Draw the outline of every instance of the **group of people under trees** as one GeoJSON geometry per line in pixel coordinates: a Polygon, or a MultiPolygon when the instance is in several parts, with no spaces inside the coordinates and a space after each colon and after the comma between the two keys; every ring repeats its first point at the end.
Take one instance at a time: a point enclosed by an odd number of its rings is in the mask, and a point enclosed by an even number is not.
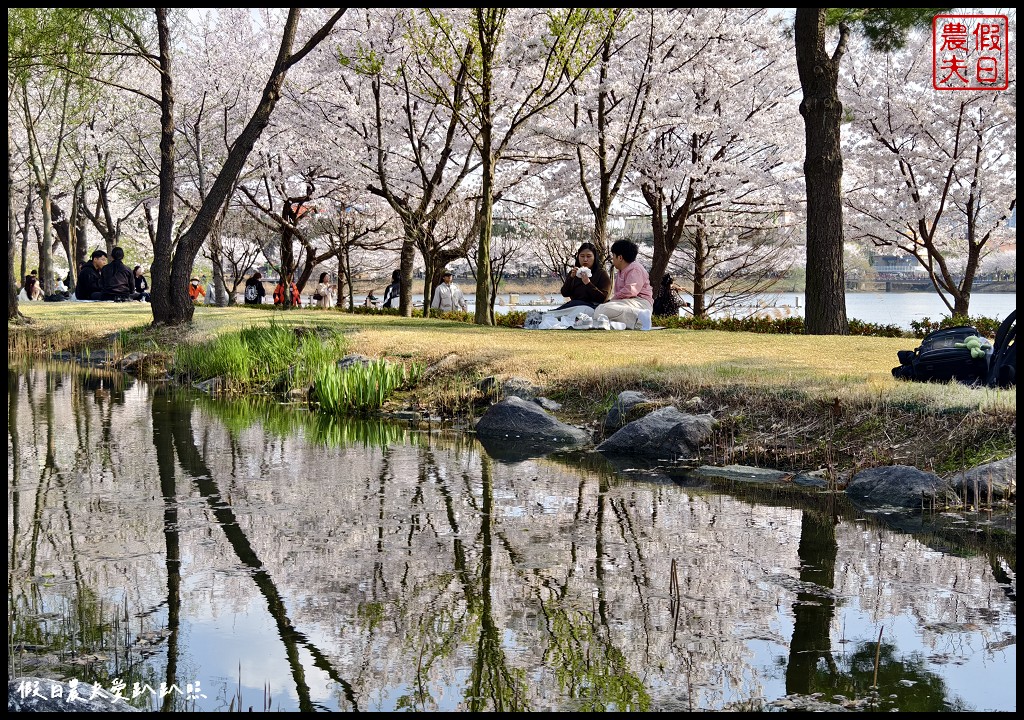
{"type": "Polygon", "coordinates": [[[559,293],[569,299],[559,307],[535,317],[526,324],[532,329],[572,326],[649,330],[652,326],[652,317],[678,315],[679,309],[689,305],[679,297],[679,288],[668,273],[663,277],[659,298],[654,300],[648,272],[637,260],[639,249],[634,242],[625,239],[614,242],[610,249],[611,263],[615,271],[614,281],[603,268],[596,245],[585,241],[576,252],[573,265],[568,271],[559,293]]]}
{"type": "MultiPolygon", "coordinates": [[[[541,315],[548,328],[580,319],[581,313],[595,319],[603,317],[608,323],[629,329],[650,329],[652,316],[676,316],[681,308],[690,305],[680,297],[681,289],[668,274],[664,275],[658,299],[654,300],[647,270],[637,260],[639,247],[630,240],[618,240],[610,247],[611,263],[615,271],[614,281],[604,269],[596,246],[589,242],[581,243],[559,293],[568,300],[558,307],[541,315]]],[[[75,296],[78,300],[149,301],[148,284],[141,267],[137,265],[130,271],[123,262],[124,252],[121,247],[113,247],[109,263],[106,251],[96,249],[79,270],[75,296]]],[[[442,274],[442,282],[436,287],[429,307],[443,312],[468,311],[464,294],[454,282],[452,270],[445,269],[442,274]]],[[[311,299],[313,307],[330,308],[333,304],[335,289],[327,272],[322,272],[311,299]]],[[[273,293],[274,305],[284,306],[287,292],[291,307],[301,307],[301,295],[295,282],[281,278],[273,293]]],[[[261,273],[257,271],[245,282],[244,299],[245,304],[262,304],[266,294],[261,273]]],[[[401,296],[401,272],[395,269],[384,292],[383,308],[395,307],[401,296]]],[[[35,273],[26,276],[22,291],[23,299],[36,300],[43,295],[35,273]]],[[[206,291],[199,279],[193,276],[187,292],[194,303],[203,303],[206,291]]]]}
{"type": "MultiPolygon", "coordinates": [[[[283,276],[276,285],[272,295],[274,305],[280,307],[285,305],[287,299],[289,306],[298,308],[302,306],[302,297],[295,281],[286,282],[283,276]]],[[[311,298],[312,306],[326,309],[332,307],[335,291],[335,285],[331,283],[330,274],[322,271],[311,298]]],[[[262,305],[266,292],[263,282],[263,277],[261,271],[256,271],[246,280],[243,296],[245,305],[262,305]]]]}
{"type": "Polygon", "coordinates": [[[131,271],[124,263],[124,250],[119,245],[112,249],[109,262],[106,252],[98,249],[93,252],[89,261],[85,262],[79,270],[74,296],[79,300],[130,301],[150,301],[147,282],[141,266],[137,265],[131,271]]]}
{"type": "MultiPolygon", "coordinates": [[[[567,273],[559,293],[568,300],[555,309],[537,315],[535,327],[546,320],[546,328],[573,322],[582,313],[594,319],[602,316],[609,327],[624,327],[630,329],[650,329],[652,316],[678,316],[680,310],[691,305],[680,296],[683,290],[668,273],[663,276],[659,296],[655,300],[647,271],[637,260],[639,247],[630,240],[619,240],[610,247],[611,263],[615,271],[614,281],[605,270],[596,246],[588,241],[581,244],[567,273]]],[[[452,271],[445,269],[442,273],[442,282],[435,288],[429,307],[444,312],[468,312],[465,296],[454,280],[452,271]]],[[[392,272],[390,284],[385,288],[382,306],[387,309],[396,306],[401,296],[401,272],[397,269],[392,272]]],[[[366,303],[376,305],[377,299],[372,292],[367,295],[366,303]]]]}

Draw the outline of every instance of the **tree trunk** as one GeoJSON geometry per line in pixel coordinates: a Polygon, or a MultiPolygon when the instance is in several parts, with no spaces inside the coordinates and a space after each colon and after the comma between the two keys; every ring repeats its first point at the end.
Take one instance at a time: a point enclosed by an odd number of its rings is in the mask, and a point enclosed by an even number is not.
{"type": "Polygon", "coordinates": [[[698,225],[694,234],[693,246],[694,252],[694,258],[692,292],[693,297],[692,306],[692,314],[694,318],[705,318],[707,313],[706,304],[706,278],[707,272],[706,261],[707,257],[706,238],[706,231],[703,225],[698,225]]]}
{"type": "MultiPolygon", "coordinates": [[[[73,244],[73,253],[72,270],[77,278],[77,268],[84,264],[88,242],[88,229],[87,218],[83,212],[79,212],[74,219],[76,229],[72,236],[73,244]]],[[[85,191],[83,187],[80,202],[80,206],[84,206],[85,200],[85,191]]]]}
{"type": "MultiPolygon", "coordinates": [[[[490,247],[493,218],[493,169],[492,159],[484,160],[481,211],[482,218],[477,255],[477,269],[476,302],[474,322],[480,325],[494,325],[493,314],[487,299],[490,295],[491,274],[490,263],[490,247]]],[[[484,133],[484,154],[490,156],[490,129],[484,133]]]]}
{"type": "Polygon", "coordinates": [[[219,232],[213,234],[212,240],[213,244],[211,248],[212,276],[211,282],[214,284],[214,290],[215,304],[220,307],[224,307],[228,304],[220,248],[219,232]]]}
{"type": "MultiPolygon", "coordinates": [[[[19,283],[24,282],[24,278],[27,273],[27,257],[31,218],[32,214],[33,196],[31,182],[27,196],[26,205],[24,211],[24,215],[21,236],[21,250],[20,273],[17,279],[19,283]]],[[[12,198],[9,192],[9,200],[12,198]]],[[[13,239],[14,234],[10,235],[13,239]]]]}
{"type": "Polygon", "coordinates": [[[280,250],[281,254],[280,273],[281,279],[285,284],[285,289],[283,305],[286,308],[292,307],[292,303],[290,287],[294,275],[295,265],[292,241],[291,239],[292,233],[287,227],[283,227],[281,231],[280,250]]]}
{"type": "Polygon", "coordinates": [[[420,252],[424,260],[423,315],[424,319],[430,316],[430,308],[433,297],[433,293],[442,280],[438,275],[442,271],[437,268],[434,261],[433,255],[427,252],[420,252]]]}
{"type": "Polygon", "coordinates": [[[11,170],[11,135],[10,124],[8,124],[8,141],[7,160],[8,182],[8,314],[8,320],[16,319],[20,316],[18,298],[18,291],[14,276],[14,270],[15,264],[14,260],[15,250],[16,224],[13,204],[14,188],[13,178],[11,170]]]}
{"type": "Polygon", "coordinates": [[[194,311],[187,290],[195,258],[213,226],[228,195],[234,188],[245,162],[266,126],[279,99],[287,71],[325,38],[347,9],[338,9],[295,55],[292,50],[301,10],[290,8],[283,32],[278,55],[257,107],[243,129],[231,144],[229,153],[191,225],[179,238],[172,257],[174,209],[174,100],[169,28],[166,9],[159,7],[156,11],[161,72],[160,209],[155,247],[154,281],[152,309],[155,324],[181,325],[191,321],[194,311]]]}
{"type": "Polygon", "coordinates": [[[344,304],[343,298],[348,297],[349,303],[348,309],[352,311],[352,306],[349,280],[346,274],[346,260],[348,253],[347,247],[343,247],[337,257],[338,271],[337,269],[338,285],[336,300],[336,307],[343,308],[344,304]]]}
{"type": "Polygon", "coordinates": [[[54,277],[52,259],[52,238],[53,234],[51,218],[50,198],[49,185],[39,187],[39,192],[42,208],[43,240],[40,249],[40,259],[38,271],[38,278],[44,297],[54,293],[54,277]]]}
{"type": "Polygon", "coordinates": [[[481,52],[481,67],[480,74],[481,95],[479,111],[482,167],[482,197],[479,211],[481,218],[477,256],[475,323],[481,325],[494,325],[493,313],[487,301],[490,295],[491,270],[490,265],[490,249],[493,219],[493,191],[495,158],[492,152],[493,118],[491,100],[493,78],[492,70],[497,32],[494,11],[477,8],[476,13],[481,52]],[[489,16],[485,22],[485,12],[489,16]]]}
{"type": "MultiPolygon", "coordinates": [[[[154,243],[154,259],[151,278],[151,307],[155,324],[177,325],[191,321],[194,310],[186,292],[172,292],[172,269],[173,227],[175,207],[174,187],[175,177],[175,149],[174,90],[173,86],[170,47],[170,33],[167,23],[166,10],[157,9],[157,21],[160,53],[161,111],[159,184],[159,202],[154,243]],[[188,308],[182,302],[188,300],[188,308]]],[[[188,284],[189,278],[185,277],[183,288],[188,284]]]]}
{"type": "MultiPolygon", "coordinates": [[[[413,282],[413,271],[415,252],[415,239],[410,236],[409,227],[407,227],[400,254],[401,288],[399,311],[402,317],[412,317],[413,311],[412,292],[413,282]]],[[[425,299],[425,309],[430,299],[425,299]]]]}
{"type": "Polygon", "coordinates": [[[806,152],[804,165],[807,205],[806,236],[806,273],[805,334],[848,334],[843,263],[843,218],[841,192],[843,165],[840,143],[840,125],[843,110],[837,94],[838,71],[849,30],[841,24],[839,42],[832,58],[825,51],[825,8],[796,8],[795,41],[797,63],[803,95],[799,110],[804,119],[806,152]]]}

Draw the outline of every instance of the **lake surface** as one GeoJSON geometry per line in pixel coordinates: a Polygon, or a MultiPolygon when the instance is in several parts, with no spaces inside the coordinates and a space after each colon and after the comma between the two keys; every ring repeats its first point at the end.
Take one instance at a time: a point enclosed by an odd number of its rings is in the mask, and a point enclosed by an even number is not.
{"type": "MultiPolygon", "coordinates": [[[[936,321],[950,313],[936,293],[878,293],[865,292],[846,294],[847,318],[885,325],[895,325],[905,330],[911,330],[910,320],[920,321],[927,317],[936,321]]],[[[770,317],[803,316],[805,299],[801,292],[756,295],[732,313],[739,317],[759,313],[770,317]]],[[[1016,306],[1016,293],[976,293],[972,295],[970,315],[1004,319],[1016,306]]],[[[551,309],[565,301],[555,293],[547,295],[537,295],[501,293],[494,312],[501,314],[512,310],[551,309]]],[[[467,302],[472,313],[474,306],[474,296],[467,294],[467,302]]],[[[413,296],[415,302],[422,302],[422,294],[413,296]]]]}
{"type": "Polygon", "coordinates": [[[8,369],[8,519],[10,671],[94,681],[109,689],[117,678],[147,707],[181,710],[269,709],[342,711],[443,710],[719,710],[799,693],[864,698],[877,677],[882,710],[1016,710],[1015,544],[954,516],[944,531],[918,516],[902,531],[881,516],[855,511],[838,496],[795,497],[705,486],[670,467],[644,469],[587,451],[528,458],[513,447],[483,447],[474,437],[378,421],[347,421],[254,401],[223,402],[102,372],[39,366],[8,369]],[[149,699],[160,682],[172,689],[166,698],[149,699]]]}

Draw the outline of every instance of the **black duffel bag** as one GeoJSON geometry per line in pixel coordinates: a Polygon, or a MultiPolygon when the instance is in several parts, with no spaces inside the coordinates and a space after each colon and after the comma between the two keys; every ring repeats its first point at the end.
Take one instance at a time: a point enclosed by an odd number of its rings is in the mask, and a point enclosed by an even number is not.
{"type": "Polygon", "coordinates": [[[924,337],[917,349],[898,351],[899,366],[892,369],[892,375],[898,379],[926,382],[947,382],[952,380],[969,385],[987,385],[992,351],[992,343],[980,336],[976,328],[969,326],[958,326],[934,331],[924,337]],[[983,355],[979,357],[963,344],[971,337],[978,337],[983,355]]]}

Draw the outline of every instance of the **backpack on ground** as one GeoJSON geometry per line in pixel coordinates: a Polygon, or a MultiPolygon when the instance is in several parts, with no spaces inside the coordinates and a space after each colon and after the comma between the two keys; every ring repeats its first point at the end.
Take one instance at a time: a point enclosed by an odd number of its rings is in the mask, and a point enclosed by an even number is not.
{"type": "Polygon", "coordinates": [[[993,344],[978,333],[977,329],[971,326],[959,326],[933,331],[926,336],[915,350],[904,350],[897,353],[900,365],[892,369],[892,375],[897,379],[925,382],[947,382],[952,380],[969,385],[983,385],[988,383],[990,364],[993,353],[993,344]]]}
{"type": "Polygon", "coordinates": [[[987,382],[988,386],[1004,388],[1015,387],[1016,350],[1015,343],[1015,322],[1016,310],[1014,309],[1002,322],[997,332],[993,347],[993,351],[989,366],[989,371],[987,382]]]}
{"type": "Polygon", "coordinates": [[[245,302],[254,304],[259,302],[259,294],[255,283],[245,285],[244,298],[245,302]]]}

